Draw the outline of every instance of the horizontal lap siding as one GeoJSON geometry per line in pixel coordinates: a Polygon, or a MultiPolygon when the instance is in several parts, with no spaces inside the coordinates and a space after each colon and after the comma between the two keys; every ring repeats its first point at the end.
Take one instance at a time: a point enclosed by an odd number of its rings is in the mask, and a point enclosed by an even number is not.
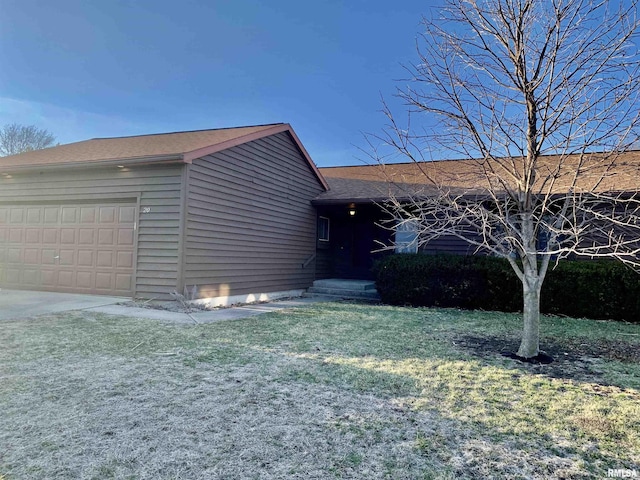
{"type": "Polygon", "coordinates": [[[316,279],[325,279],[334,277],[334,272],[332,263],[333,257],[331,250],[327,249],[317,249],[316,266],[316,279]]]}
{"type": "Polygon", "coordinates": [[[93,168],[51,171],[36,173],[13,174],[10,178],[0,177],[0,202],[5,203],[27,202],[40,204],[103,199],[140,199],[139,225],[137,229],[136,296],[150,298],[167,298],[177,287],[177,277],[179,257],[178,238],[180,219],[181,186],[183,165],[166,165],[162,166],[139,166],[128,169],[108,168],[93,168]],[[146,208],[151,210],[147,213],[142,213],[146,208]]]}
{"type": "Polygon", "coordinates": [[[420,248],[420,252],[431,254],[445,254],[468,255],[474,254],[476,250],[476,247],[462,239],[453,235],[444,235],[427,243],[420,248]]]}
{"type": "Polygon", "coordinates": [[[288,133],[284,132],[223,151],[194,161],[189,168],[188,207],[185,258],[185,286],[197,285],[201,297],[270,292],[306,288],[314,279],[314,261],[303,268],[302,264],[315,253],[316,231],[316,213],[310,202],[323,190],[317,178],[291,139],[288,133]]]}

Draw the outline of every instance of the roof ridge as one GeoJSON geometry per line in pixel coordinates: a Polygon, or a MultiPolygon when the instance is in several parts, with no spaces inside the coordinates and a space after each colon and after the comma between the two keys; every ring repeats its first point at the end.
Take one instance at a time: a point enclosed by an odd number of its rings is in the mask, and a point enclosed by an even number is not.
{"type": "MultiPolygon", "coordinates": [[[[440,163],[459,162],[480,160],[477,158],[459,158],[455,159],[437,159],[418,161],[401,162],[379,163],[367,163],[356,165],[334,165],[322,167],[317,167],[323,170],[329,169],[348,168],[385,167],[390,167],[398,165],[410,165],[426,163],[440,163]]],[[[568,154],[549,154],[541,155],[541,158],[555,157],[557,156],[564,155],[570,157],[574,157],[581,154],[580,153],[568,154]]],[[[619,152],[620,155],[636,153],[640,153],[640,148],[636,149],[632,149],[619,152]]],[[[609,151],[595,151],[593,152],[585,152],[585,154],[595,154],[593,155],[613,153],[609,151]]]]}
{"type": "Polygon", "coordinates": [[[193,133],[214,131],[238,129],[262,127],[267,127],[281,125],[285,125],[285,122],[277,122],[275,123],[261,124],[253,125],[249,125],[229,127],[225,127],[204,129],[188,130],[184,131],[164,132],[147,134],[133,135],[120,136],[110,137],[95,137],[84,141],[96,140],[100,140],[119,139],[143,137],[154,136],[168,135],[188,133],[193,133]]]}

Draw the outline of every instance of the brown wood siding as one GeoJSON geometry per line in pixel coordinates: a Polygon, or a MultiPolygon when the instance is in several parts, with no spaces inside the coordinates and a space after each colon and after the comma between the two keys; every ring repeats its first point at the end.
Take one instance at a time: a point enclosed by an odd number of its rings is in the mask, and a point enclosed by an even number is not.
{"type": "Polygon", "coordinates": [[[317,250],[316,265],[316,279],[326,279],[334,277],[334,271],[332,263],[333,256],[333,252],[327,248],[320,248],[317,250]]]}
{"type": "Polygon", "coordinates": [[[30,202],[37,204],[68,202],[98,201],[104,199],[130,199],[139,202],[137,233],[137,257],[135,269],[136,286],[134,292],[136,296],[148,298],[169,298],[169,293],[177,288],[177,274],[179,259],[178,249],[181,198],[181,175],[184,165],[170,165],[141,166],[124,169],[106,168],[66,169],[44,171],[37,173],[21,173],[0,177],[0,203],[7,204],[30,202]]]}
{"type": "Polygon", "coordinates": [[[420,247],[420,251],[423,253],[432,254],[444,254],[471,255],[476,253],[476,247],[462,239],[453,235],[447,235],[438,238],[420,247]]]}
{"type": "Polygon", "coordinates": [[[187,286],[197,285],[201,297],[248,294],[307,288],[314,281],[315,261],[303,268],[303,263],[315,254],[316,236],[316,213],[310,201],[324,190],[288,133],[284,132],[238,146],[194,161],[189,167],[188,179],[186,241],[184,278],[187,286]]]}

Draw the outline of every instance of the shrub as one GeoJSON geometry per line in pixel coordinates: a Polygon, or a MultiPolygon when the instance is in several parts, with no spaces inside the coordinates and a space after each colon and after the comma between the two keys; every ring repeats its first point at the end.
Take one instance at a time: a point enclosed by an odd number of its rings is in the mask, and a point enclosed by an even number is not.
{"type": "Polygon", "coordinates": [[[632,322],[640,322],[640,275],[624,265],[614,261],[561,261],[555,269],[549,271],[543,285],[541,297],[541,311],[545,313],[597,319],[607,319],[624,320],[632,322]]]}
{"type": "MultiPolygon", "coordinates": [[[[479,309],[510,312],[522,310],[522,285],[506,259],[484,256],[402,254],[388,256],[378,262],[374,268],[377,288],[384,302],[397,305],[452,307],[467,309],[479,309]]],[[[640,321],[640,275],[621,264],[611,261],[574,261],[564,260],[548,271],[541,294],[541,309],[543,313],[600,319],[640,321]]]]}

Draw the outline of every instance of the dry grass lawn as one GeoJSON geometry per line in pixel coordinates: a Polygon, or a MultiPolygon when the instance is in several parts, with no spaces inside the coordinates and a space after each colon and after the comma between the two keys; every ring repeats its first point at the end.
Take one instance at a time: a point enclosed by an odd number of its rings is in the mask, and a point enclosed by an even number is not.
{"type": "Polygon", "coordinates": [[[306,479],[555,478],[572,479],[606,477],[608,468],[640,469],[640,327],[627,324],[555,318],[544,319],[547,346],[559,361],[549,366],[523,365],[499,355],[500,348],[513,348],[521,322],[517,315],[435,309],[414,309],[335,303],[315,305],[246,319],[212,324],[185,326],[86,313],[70,313],[2,323],[0,333],[0,479],[306,479]]]}

